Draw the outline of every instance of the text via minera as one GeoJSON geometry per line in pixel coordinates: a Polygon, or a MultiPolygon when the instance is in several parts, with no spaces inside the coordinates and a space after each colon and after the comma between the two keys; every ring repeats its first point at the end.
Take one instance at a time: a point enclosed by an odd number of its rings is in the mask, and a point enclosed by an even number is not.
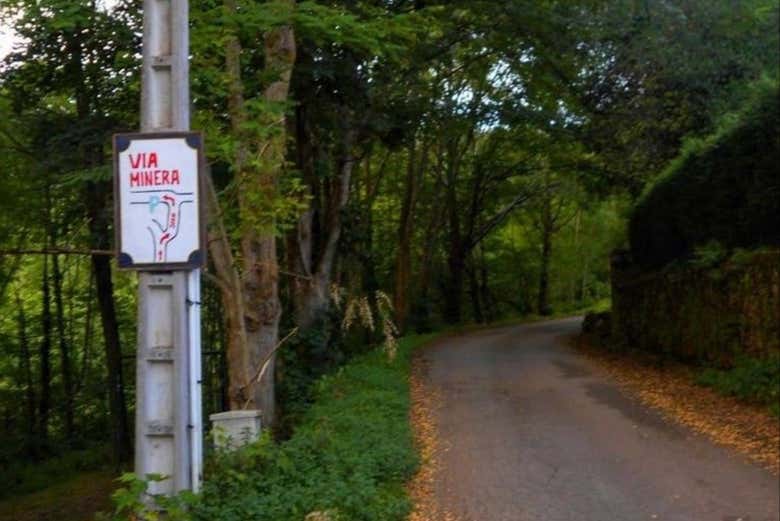
{"type": "Polygon", "coordinates": [[[131,170],[129,174],[130,183],[130,187],[140,187],[166,185],[180,185],[180,171],[177,169],[158,169],[158,154],[155,152],[143,153],[128,154],[131,170]]]}

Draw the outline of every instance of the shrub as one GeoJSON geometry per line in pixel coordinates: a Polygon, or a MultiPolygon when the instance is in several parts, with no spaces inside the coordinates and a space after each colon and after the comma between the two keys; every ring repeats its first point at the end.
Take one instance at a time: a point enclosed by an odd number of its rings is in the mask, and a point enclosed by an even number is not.
{"type": "Polygon", "coordinates": [[[408,419],[409,409],[408,379],[411,350],[429,337],[418,336],[400,339],[397,357],[391,362],[382,350],[359,357],[332,374],[321,378],[316,384],[314,400],[289,440],[276,444],[268,438],[236,452],[219,456],[209,463],[203,493],[191,506],[194,519],[206,521],[242,521],[246,520],[301,521],[310,513],[326,513],[333,520],[388,521],[405,519],[410,507],[404,484],[417,468],[417,458],[408,419]]]}
{"type": "Polygon", "coordinates": [[[747,401],[768,405],[775,414],[780,415],[780,354],[766,359],[760,359],[745,357],[738,359],[732,369],[724,370],[710,368],[702,371],[697,378],[698,383],[713,388],[723,394],[734,396],[747,401]]]}
{"type": "Polygon", "coordinates": [[[629,238],[634,259],[646,268],[658,268],[674,260],[691,256],[698,247],[718,243],[727,248],[780,245],[780,177],[777,166],[780,155],[780,140],[778,83],[767,80],[759,83],[751,100],[739,115],[726,118],[719,131],[705,140],[691,141],[639,200],[629,221],[629,238]]]}

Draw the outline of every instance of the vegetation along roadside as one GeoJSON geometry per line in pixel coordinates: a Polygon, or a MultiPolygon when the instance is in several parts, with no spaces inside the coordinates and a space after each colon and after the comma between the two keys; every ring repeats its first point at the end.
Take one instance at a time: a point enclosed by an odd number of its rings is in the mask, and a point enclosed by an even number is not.
{"type": "MultiPolygon", "coordinates": [[[[317,520],[322,521],[354,520],[377,521],[405,520],[412,508],[405,485],[418,467],[418,458],[408,417],[410,413],[409,381],[411,353],[437,334],[409,336],[399,339],[395,356],[390,358],[383,348],[358,357],[333,373],[318,380],[314,402],[288,440],[277,443],[267,438],[233,453],[221,454],[210,461],[202,495],[176,498],[172,504],[172,517],[202,521],[241,521],[249,519],[283,521],[317,520]],[[177,514],[177,506],[185,507],[177,514]]],[[[113,519],[126,519],[139,505],[134,500],[136,483],[131,482],[116,495],[118,508],[113,519]]]]}

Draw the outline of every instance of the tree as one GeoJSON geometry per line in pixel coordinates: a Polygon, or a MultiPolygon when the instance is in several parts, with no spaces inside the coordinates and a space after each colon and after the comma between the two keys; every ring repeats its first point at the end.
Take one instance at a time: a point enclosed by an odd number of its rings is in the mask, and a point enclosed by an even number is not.
{"type": "Polygon", "coordinates": [[[262,33],[264,71],[268,79],[260,88],[245,78],[242,71],[242,59],[248,59],[241,38],[241,15],[235,2],[227,0],[224,5],[230,24],[227,29],[223,52],[225,73],[227,79],[226,104],[229,115],[229,136],[224,145],[232,151],[228,158],[236,188],[238,245],[235,252],[225,224],[225,214],[220,210],[213,183],[209,197],[210,221],[210,249],[226,315],[228,333],[227,356],[230,379],[229,401],[232,409],[253,408],[262,410],[266,422],[273,424],[275,414],[274,375],[274,353],[279,336],[280,305],[278,291],[279,272],[276,245],[280,179],[285,167],[285,109],[296,52],[294,32],[290,18],[295,10],[295,2],[284,0],[270,2],[265,6],[269,12],[281,17],[262,33]]]}
{"type": "Polygon", "coordinates": [[[737,3],[725,0],[707,1],[627,0],[600,4],[583,12],[582,25],[588,29],[581,45],[586,57],[582,74],[575,81],[587,120],[583,139],[606,158],[602,185],[626,187],[637,196],[647,180],[660,172],[677,153],[684,137],[690,134],[704,136],[710,131],[719,114],[739,104],[745,85],[766,73],[776,75],[780,49],[777,27],[778,4],[770,0],[753,0],[737,3]]]}
{"type": "MultiPolygon", "coordinates": [[[[80,180],[83,216],[89,227],[89,246],[96,250],[108,250],[110,246],[110,184],[107,179],[105,146],[112,131],[127,127],[134,119],[128,101],[132,99],[131,89],[121,88],[126,80],[135,78],[137,66],[134,56],[139,43],[134,29],[138,27],[138,20],[130,4],[120,3],[112,14],[99,10],[90,2],[69,2],[65,6],[61,1],[31,2],[21,0],[4,4],[2,13],[14,21],[14,30],[28,42],[18,51],[7,56],[2,74],[3,87],[15,116],[11,123],[32,125],[28,143],[18,143],[32,158],[38,172],[55,172],[60,176],[82,173],[80,180]]],[[[92,255],[100,313],[102,320],[108,383],[109,407],[115,434],[114,445],[117,461],[127,458],[131,451],[121,361],[122,357],[112,275],[109,256],[92,255]]],[[[64,331],[60,331],[60,346],[64,372],[69,374],[67,346],[64,331]]],[[[51,190],[52,178],[43,180],[45,190],[51,190]]],[[[48,270],[42,288],[49,291],[48,270]]],[[[41,412],[48,408],[42,395],[41,412]]],[[[50,225],[45,236],[51,237],[53,229],[50,225]]],[[[66,386],[73,390],[70,374],[66,386]]],[[[5,128],[6,136],[15,131],[5,128]]],[[[42,347],[42,355],[49,350],[42,347]]]]}
{"type": "Polygon", "coordinates": [[[295,324],[303,331],[322,324],[329,307],[329,292],[343,228],[343,214],[349,202],[353,172],[376,140],[387,134],[385,104],[390,89],[385,82],[394,75],[405,75],[403,54],[414,48],[415,23],[420,21],[417,5],[386,6],[372,2],[344,2],[326,11],[320,6],[307,16],[319,14],[327,23],[312,27],[310,17],[302,18],[299,23],[306,29],[301,31],[300,58],[293,81],[293,95],[297,104],[295,112],[295,163],[302,176],[306,191],[307,207],[288,236],[286,252],[289,270],[298,275],[291,283],[295,324]]]}

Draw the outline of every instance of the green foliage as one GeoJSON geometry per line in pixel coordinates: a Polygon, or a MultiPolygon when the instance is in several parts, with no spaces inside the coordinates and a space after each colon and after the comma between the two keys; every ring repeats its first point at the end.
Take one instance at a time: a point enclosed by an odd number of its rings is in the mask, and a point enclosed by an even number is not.
{"type": "Polygon", "coordinates": [[[711,387],[723,394],[733,396],[747,401],[767,405],[774,414],[780,416],[780,354],[766,359],[743,357],[737,359],[733,367],[727,370],[711,368],[703,370],[697,377],[697,382],[702,385],[711,387]]]}
{"type": "MultiPolygon", "coordinates": [[[[258,442],[232,452],[215,452],[207,462],[205,483],[201,495],[180,494],[171,498],[153,497],[164,508],[172,521],[242,521],[247,520],[300,521],[310,512],[329,512],[333,521],[403,521],[411,508],[404,485],[415,471],[418,462],[408,418],[410,405],[408,380],[411,356],[414,349],[431,339],[434,335],[401,337],[396,358],[390,361],[384,349],[377,349],[356,358],[334,373],[320,377],[313,386],[311,404],[301,416],[292,436],[284,442],[274,442],[266,432],[258,442]]],[[[130,473],[119,478],[123,486],[113,496],[116,511],[102,519],[123,521],[129,518],[156,521],[158,515],[143,498],[149,484],[163,477],[151,475],[143,481],[130,473]]]]}
{"type": "MultiPolygon", "coordinates": [[[[553,252],[550,268],[550,303],[556,312],[576,311],[588,307],[592,303],[608,301],[610,292],[609,254],[614,249],[622,246],[625,240],[625,216],[627,199],[614,197],[603,201],[587,199],[582,202],[583,206],[572,219],[567,222],[553,238],[553,252]]],[[[490,273],[491,290],[501,305],[500,314],[526,314],[534,311],[541,265],[540,258],[540,232],[534,224],[534,207],[520,212],[504,227],[486,242],[490,273]]]]}
{"type": "MultiPolygon", "coordinates": [[[[356,295],[394,292],[397,254],[404,238],[409,245],[408,327],[425,332],[437,327],[449,302],[456,298],[484,320],[532,312],[536,305],[542,261],[539,216],[557,207],[549,268],[550,303],[557,313],[609,298],[608,251],[624,242],[624,198],[599,199],[615,185],[612,174],[642,177],[676,153],[682,136],[710,132],[715,99],[731,108],[739,87],[777,59],[776,2],[719,0],[582,2],[466,0],[411,2],[236,0],[233,10],[221,0],[193,0],[191,4],[191,80],[194,127],[207,134],[207,154],[237,262],[241,262],[240,239],[259,231],[288,235],[278,241],[284,329],[292,329],[295,287],[319,261],[329,238],[339,236],[336,260],[323,273],[356,295]],[[280,76],[265,56],[268,30],[292,25],[298,51],[287,101],[268,102],[264,91],[280,76]],[[225,46],[233,37],[241,44],[239,63],[243,117],[231,120],[225,46]],[[477,239],[477,235],[508,203],[532,188],[542,171],[553,173],[546,197],[523,203],[477,239]],[[450,292],[447,271],[460,265],[462,289],[450,292]],[[411,203],[411,230],[398,230],[404,201],[411,203]],[[303,210],[311,210],[311,230],[295,227],[303,210]],[[311,235],[311,250],[294,248],[296,239],[311,235]],[[352,165],[350,182],[340,187],[345,165],[352,165]]],[[[138,127],[141,17],[138,0],[119,0],[109,9],[88,0],[8,0],[0,3],[0,19],[22,36],[20,46],[0,64],[0,148],[6,160],[0,180],[0,248],[110,248],[108,219],[101,237],[90,230],[97,217],[110,215],[109,134],[138,127]],[[92,185],[104,188],[95,216],[84,211],[92,185]]],[[[401,519],[407,506],[401,483],[414,464],[405,414],[406,343],[397,362],[388,363],[381,353],[362,356],[377,335],[365,330],[341,331],[342,318],[333,313],[280,350],[277,378],[282,422],[278,444],[268,440],[212,463],[205,495],[169,508],[189,508],[201,519],[300,519],[311,510],[327,511],[339,519],[401,519]],[[354,356],[360,357],[339,372],[335,370],[354,356]]],[[[58,452],[108,437],[111,427],[106,406],[106,355],[89,256],[59,256],[64,280],[64,331],[55,330],[49,355],[41,355],[43,261],[51,256],[0,256],[0,413],[6,419],[0,437],[4,492],[38,488],[80,466],[58,452]],[[52,408],[47,440],[32,431],[44,383],[51,383],[52,404],[64,403],[63,365],[56,347],[65,338],[78,377],[73,395],[78,441],[65,437],[63,410],[52,408]],[[41,472],[15,461],[33,457],[41,472]],[[26,332],[20,333],[18,310],[26,312],[26,332]],[[51,367],[43,379],[44,358],[51,367]]],[[[204,307],[204,343],[210,350],[207,407],[221,409],[225,396],[225,326],[217,288],[203,285],[215,303],[204,307]]],[[[132,403],[135,320],[135,276],[114,274],[113,299],[118,315],[128,403],[132,403]]],[[[118,498],[121,517],[142,508],[137,496],[146,483],[128,477],[118,498]]],[[[721,255],[709,238],[692,246],[698,263],[715,264],[721,255]]],[[[730,118],[735,127],[749,118],[730,118]]]]}
{"type": "Polygon", "coordinates": [[[316,397],[315,383],[323,376],[346,362],[349,355],[348,347],[340,337],[339,316],[333,310],[322,318],[316,325],[295,335],[290,339],[287,347],[279,351],[278,365],[281,377],[277,379],[277,393],[281,411],[277,429],[280,436],[284,438],[289,437],[294,427],[299,424],[316,397]]]}
{"type": "Polygon", "coordinates": [[[301,521],[311,511],[332,511],[345,520],[388,521],[405,519],[410,507],[403,483],[414,473],[417,463],[408,417],[409,410],[408,379],[410,357],[413,348],[428,340],[430,336],[401,338],[397,358],[390,362],[382,349],[357,358],[333,374],[321,378],[316,385],[314,402],[289,440],[277,444],[266,438],[255,444],[235,452],[216,456],[209,464],[202,498],[192,505],[192,519],[207,521],[240,521],[247,520],[301,521]]]}
{"type": "Polygon", "coordinates": [[[111,514],[99,513],[96,517],[96,521],[124,521],[128,520],[151,521],[188,521],[191,517],[191,510],[199,500],[198,496],[188,491],[183,491],[176,495],[170,496],[156,494],[148,495],[147,491],[150,484],[164,480],[165,476],[157,474],[148,474],[144,480],[132,473],[126,473],[116,479],[122,486],[112,494],[112,499],[115,509],[111,514]]]}
{"type": "Polygon", "coordinates": [[[725,111],[732,110],[744,99],[745,85],[758,79],[763,74],[777,75],[780,46],[778,42],[778,3],[773,0],[748,0],[737,2],[726,0],[617,0],[595,4],[594,11],[584,10],[582,23],[592,38],[585,38],[582,45],[588,65],[583,68],[582,80],[587,84],[585,102],[590,110],[585,138],[605,159],[606,170],[600,178],[605,187],[624,186],[637,195],[679,151],[680,145],[686,137],[708,135],[725,111]]]}
{"type": "Polygon", "coordinates": [[[767,80],[757,86],[753,99],[739,115],[725,118],[721,130],[706,139],[689,142],[680,155],[638,202],[630,221],[629,230],[631,249],[636,261],[647,267],[659,267],[673,260],[690,256],[696,248],[715,241],[729,248],[780,244],[780,176],[777,169],[777,159],[780,155],[780,108],[777,82],[767,80]]]}
{"type": "Polygon", "coordinates": [[[721,243],[716,240],[713,240],[701,246],[697,246],[694,248],[693,257],[690,262],[693,266],[703,268],[709,268],[714,267],[721,263],[728,255],[728,251],[721,243]]]}

